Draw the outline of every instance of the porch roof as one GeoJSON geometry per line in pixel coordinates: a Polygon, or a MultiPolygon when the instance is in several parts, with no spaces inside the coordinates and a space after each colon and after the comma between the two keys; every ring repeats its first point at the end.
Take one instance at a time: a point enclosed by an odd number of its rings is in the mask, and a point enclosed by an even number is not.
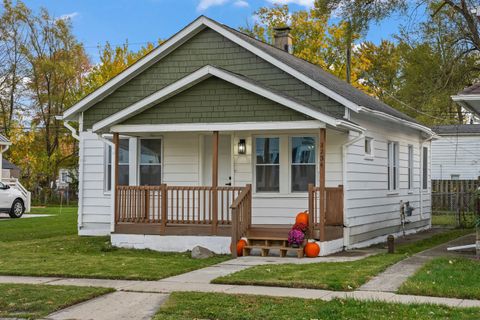
{"type": "MultiPolygon", "coordinates": [[[[342,127],[358,131],[364,130],[349,120],[340,119],[334,115],[306,103],[277,90],[275,90],[242,75],[236,74],[218,67],[207,65],[145,98],[114,114],[94,124],[92,128],[94,132],[104,131],[109,127],[111,131],[118,132],[137,132],[168,131],[178,131],[182,129],[185,131],[203,131],[208,128],[216,127],[220,130],[224,130],[225,123],[191,124],[180,126],[178,124],[146,125],[137,126],[133,125],[118,125],[119,123],[140,113],[176,95],[213,76],[221,79],[279,104],[306,115],[318,121],[288,121],[293,123],[287,124],[286,127],[302,129],[307,128],[313,128],[326,127],[321,123],[335,127],[342,127]],[[306,127],[301,127],[299,123],[303,123],[306,127]]],[[[258,122],[242,123],[238,124],[234,123],[229,123],[226,129],[231,128],[251,130],[260,128],[258,122]]],[[[268,128],[282,128],[283,124],[271,122],[268,128]]]]}

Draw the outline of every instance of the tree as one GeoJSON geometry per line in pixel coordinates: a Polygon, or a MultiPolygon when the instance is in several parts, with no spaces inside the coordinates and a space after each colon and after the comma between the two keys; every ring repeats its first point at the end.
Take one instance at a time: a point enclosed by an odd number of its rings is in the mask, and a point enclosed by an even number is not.
{"type": "Polygon", "coordinates": [[[41,143],[42,147],[41,152],[38,152],[38,157],[43,160],[42,169],[35,172],[41,176],[40,183],[42,187],[50,187],[55,180],[60,166],[75,157],[74,141],[55,117],[62,114],[72,100],[71,96],[81,85],[82,80],[88,70],[90,65],[82,45],[77,41],[72,33],[70,21],[61,19],[54,19],[44,8],[37,16],[29,12],[23,18],[28,29],[28,38],[22,49],[22,53],[28,63],[28,80],[27,87],[29,91],[30,117],[30,127],[35,128],[37,136],[34,143],[41,143]]]}
{"type": "Polygon", "coordinates": [[[14,7],[10,0],[4,0],[4,9],[0,16],[0,108],[1,114],[0,118],[3,133],[8,137],[10,136],[10,131],[14,118],[15,112],[18,115],[21,108],[21,101],[25,93],[25,84],[27,68],[25,58],[21,51],[26,41],[27,35],[25,31],[26,27],[22,17],[28,14],[29,11],[22,2],[18,2],[14,7]]]}
{"type": "Polygon", "coordinates": [[[459,39],[465,44],[465,53],[474,50],[478,52],[480,51],[480,31],[479,27],[480,19],[480,1],[476,0],[420,0],[419,3],[424,4],[433,10],[432,16],[436,16],[442,13],[444,18],[448,18],[452,23],[452,25],[458,33],[459,39]]]}
{"type": "Polygon", "coordinates": [[[326,14],[329,16],[334,13],[341,18],[345,25],[346,65],[346,82],[351,83],[352,61],[352,56],[353,44],[355,40],[354,35],[358,34],[363,35],[369,28],[371,22],[378,22],[390,15],[393,11],[405,10],[406,6],[406,1],[402,0],[316,0],[315,5],[320,14],[326,14]]]}
{"type": "MultiPolygon", "coordinates": [[[[317,7],[309,10],[301,10],[291,13],[289,9],[288,5],[275,5],[272,7],[265,7],[261,8],[255,13],[259,20],[252,26],[248,26],[240,30],[260,40],[273,44],[273,36],[274,28],[288,25],[291,27],[291,34],[294,43],[293,54],[300,58],[320,66],[325,70],[341,78],[345,79],[345,63],[346,57],[344,48],[345,42],[346,24],[342,22],[338,24],[330,23],[327,15],[321,14],[317,7]]],[[[362,89],[367,90],[359,80],[359,61],[355,55],[352,59],[353,71],[351,75],[353,85],[362,89]]],[[[358,39],[359,35],[354,34],[353,39],[358,39]]]]}

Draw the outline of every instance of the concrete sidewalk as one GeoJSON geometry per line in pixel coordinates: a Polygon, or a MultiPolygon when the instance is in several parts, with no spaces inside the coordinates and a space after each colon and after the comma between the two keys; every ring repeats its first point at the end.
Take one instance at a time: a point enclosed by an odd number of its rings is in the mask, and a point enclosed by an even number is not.
{"type": "Polygon", "coordinates": [[[448,247],[474,243],[475,239],[475,234],[470,234],[432,248],[416,254],[393,265],[388,268],[383,272],[379,274],[363,285],[357,290],[362,291],[393,292],[396,292],[407,279],[412,276],[423,266],[428,262],[438,257],[466,257],[466,252],[451,252],[447,251],[448,247]]]}
{"type": "MultiPolygon", "coordinates": [[[[0,283],[22,283],[56,285],[91,286],[115,288],[118,291],[144,293],[168,294],[175,291],[188,291],[213,292],[231,294],[243,294],[260,295],[280,297],[296,297],[310,299],[320,299],[325,301],[329,301],[336,298],[341,299],[345,299],[350,298],[362,301],[374,301],[393,302],[406,304],[417,303],[421,303],[441,305],[453,307],[476,307],[480,308],[480,300],[474,300],[405,295],[401,295],[390,292],[357,291],[347,292],[323,290],[260,286],[223,285],[206,283],[203,279],[193,277],[187,282],[179,281],[178,276],[157,281],[139,281],[117,280],[89,279],[63,278],[0,276],[0,283]]],[[[87,304],[93,300],[95,304],[95,299],[82,304],[87,304]]]]}

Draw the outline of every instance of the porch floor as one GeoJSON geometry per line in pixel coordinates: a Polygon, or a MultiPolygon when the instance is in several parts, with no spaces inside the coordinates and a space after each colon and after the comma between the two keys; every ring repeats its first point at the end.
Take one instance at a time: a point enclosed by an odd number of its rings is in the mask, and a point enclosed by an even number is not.
{"type": "MultiPolygon", "coordinates": [[[[292,225],[270,224],[253,224],[248,230],[245,238],[252,237],[277,238],[287,238],[292,225]]],[[[343,238],[343,226],[326,226],[325,230],[326,235],[324,240],[329,241],[343,238]]]]}

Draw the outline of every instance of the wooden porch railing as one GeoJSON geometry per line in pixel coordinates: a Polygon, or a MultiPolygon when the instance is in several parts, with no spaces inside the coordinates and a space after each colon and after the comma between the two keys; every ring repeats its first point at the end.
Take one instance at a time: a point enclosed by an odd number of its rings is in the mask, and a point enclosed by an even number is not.
{"type": "Polygon", "coordinates": [[[309,210],[309,230],[311,237],[319,239],[321,241],[325,241],[325,234],[326,236],[325,228],[328,226],[343,226],[343,186],[324,188],[324,193],[322,198],[322,187],[317,187],[311,184],[308,188],[309,200],[308,206],[309,210]],[[323,202],[322,199],[326,199],[323,202]]]}
{"type": "Polygon", "coordinates": [[[247,184],[240,194],[235,200],[231,206],[232,212],[232,231],[231,229],[232,239],[231,243],[232,249],[232,254],[235,259],[237,256],[236,244],[241,237],[245,235],[248,229],[251,225],[252,209],[252,191],[251,184],[247,184]]]}
{"type": "Polygon", "coordinates": [[[116,204],[116,224],[121,230],[126,231],[130,229],[131,233],[158,234],[175,234],[205,234],[218,235],[217,226],[230,226],[232,222],[232,213],[230,207],[234,201],[245,188],[224,186],[220,187],[202,186],[168,186],[164,184],[158,186],[118,186],[116,204]],[[176,229],[166,230],[170,227],[176,227],[176,229]],[[201,227],[195,229],[195,225],[201,227]]]}

